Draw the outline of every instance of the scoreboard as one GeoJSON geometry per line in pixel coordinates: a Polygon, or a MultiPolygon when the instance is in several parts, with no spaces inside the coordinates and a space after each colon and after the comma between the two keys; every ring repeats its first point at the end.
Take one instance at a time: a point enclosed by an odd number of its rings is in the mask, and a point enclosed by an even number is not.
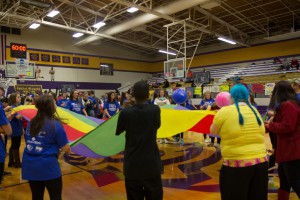
{"type": "Polygon", "coordinates": [[[10,49],[11,57],[17,58],[21,58],[26,59],[27,55],[27,46],[24,44],[15,43],[11,43],[10,45],[10,49]]]}

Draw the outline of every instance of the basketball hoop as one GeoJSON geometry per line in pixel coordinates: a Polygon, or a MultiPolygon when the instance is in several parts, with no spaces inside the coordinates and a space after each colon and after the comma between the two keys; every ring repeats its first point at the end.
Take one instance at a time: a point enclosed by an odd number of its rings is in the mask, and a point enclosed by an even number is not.
{"type": "Polygon", "coordinates": [[[20,78],[17,78],[21,81],[19,82],[24,82],[25,80],[26,75],[19,74],[18,77],[20,78]]]}
{"type": "Polygon", "coordinates": [[[196,87],[201,87],[203,84],[204,83],[195,83],[196,87]]]}
{"type": "Polygon", "coordinates": [[[172,79],[172,77],[168,77],[167,80],[169,82],[173,82],[172,79]]]}

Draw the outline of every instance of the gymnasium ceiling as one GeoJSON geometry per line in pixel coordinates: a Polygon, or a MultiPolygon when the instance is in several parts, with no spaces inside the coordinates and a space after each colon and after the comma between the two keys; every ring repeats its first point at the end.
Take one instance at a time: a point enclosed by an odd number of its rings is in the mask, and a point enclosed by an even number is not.
{"type": "MultiPolygon", "coordinates": [[[[159,54],[158,50],[163,48],[166,49],[167,43],[167,28],[163,26],[186,19],[188,44],[196,44],[200,38],[199,46],[203,47],[218,43],[223,43],[216,38],[221,36],[237,41],[237,45],[244,46],[251,46],[256,38],[261,39],[272,36],[285,34],[291,32],[291,28],[294,27],[299,30],[300,22],[300,0],[181,0],[0,0],[0,25],[8,26],[17,28],[26,29],[33,23],[39,23],[43,26],[66,30],[70,32],[70,36],[76,32],[84,33],[84,36],[76,39],[75,45],[88,45],[92,43],[96,44],[102,40],[113,44],[120,45],[135,51],[152,56],[159,54]],[[60,13],[53,18],[47,17],[47,14],[54,9],[58,10],[60,13]],[[100,28],[93,28],[94,23],[103,21],[107,24],[100,28]],[[132,13],[126,12],[129,7],[135,7],[140,9],[136,12],[132,13]]],[[[170,32],[173,33],[182,25],[170,26],[170,32]]],[[[180,34],[174,36],[178,41],[182,39],[180,34]]],[[[192,54],[193,51],[191,47],[188,53],[192,54]]]]}

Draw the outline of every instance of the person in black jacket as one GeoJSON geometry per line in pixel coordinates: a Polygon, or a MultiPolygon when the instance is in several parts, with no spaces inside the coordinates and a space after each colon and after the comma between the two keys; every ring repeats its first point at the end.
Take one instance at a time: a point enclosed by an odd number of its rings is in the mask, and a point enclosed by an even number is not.
{"type": "Polygon", "coordinates": [[[167,88],[170,87],[170,84],[166,78],[163,83],[163,88],[167,88]]]}
{"type": "Polygon", "coordinates": [[[119,115],[116,132],[116,135],[119,135],[125,131],[126,131],[126,139],[124,159],[124,170],[126,191],[128,200],[144,200],[145,197],[148,200],[163,200],[163,193],[161,177],[161,168],[162,168],[160,156],[156,141],[157,131],[161,124],[160,115],[160,108],[156,105],[148,104],[147,102],[149,95],[149,86],[143,81],[138,81],[133,87],[133,95],[135,99],[135,104],[122,110],[119,115]]]}

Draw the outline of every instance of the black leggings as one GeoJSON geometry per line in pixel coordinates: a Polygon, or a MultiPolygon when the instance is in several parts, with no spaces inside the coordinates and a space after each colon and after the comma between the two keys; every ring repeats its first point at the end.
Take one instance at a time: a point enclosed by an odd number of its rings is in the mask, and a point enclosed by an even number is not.
{"type": "Polygon", "coordinates": [[[298,196],[299,199],[300,197],[300,159],[296,160],[286,162],[280,163],[279,164],[278,168],[280,183],[280,189],[285,191],[290,192],[290,189],[293,188],[293,189],[296,193],[298,196]]]}
{"type": "Polygon", "coordinates": [[[0,163],[0,184],[1,184],[4,171],[4,163],[0,163]]]}
{"type": "Polygon", "coordinates": [[[11,139],[11,149],[15,150],[19,150],[21,143],[21,136],[12,136],[11,139]]]}
{"type": "MultiPolygon", "coordinates": [[[[215,139],[216,137],[210,136],[211,142],[212,143],[216,142],[215,141],[215,139]]],[[[221,140],[220,136],[219,138],[218,136],[217,139],[217,144],[220,144],[221,140]]]]}
{"type": "Polygon", "coordinates": [[[60,178],[44,181],[29,181],[29,183],[32,193],[32,200],[43,200],[44,198],[44,191],[46,187],[47,189],[51,200],[61,200],[62,198],[62,177],[58,177],[60,178]]]}
{"type": "Polygon", "coordinates": [[[253,166],[245,167],[234,167],[222,166],[220,174],[220,188],[221,196],[222,200],[267,200],[268,178],[268,163],[264,162],[253,166]]]}
{"type": "Polygon", "coordinates": [[[182,139],[183,139],[183,133],[184,132],[180,133],[174,136],[182,139]]]}

